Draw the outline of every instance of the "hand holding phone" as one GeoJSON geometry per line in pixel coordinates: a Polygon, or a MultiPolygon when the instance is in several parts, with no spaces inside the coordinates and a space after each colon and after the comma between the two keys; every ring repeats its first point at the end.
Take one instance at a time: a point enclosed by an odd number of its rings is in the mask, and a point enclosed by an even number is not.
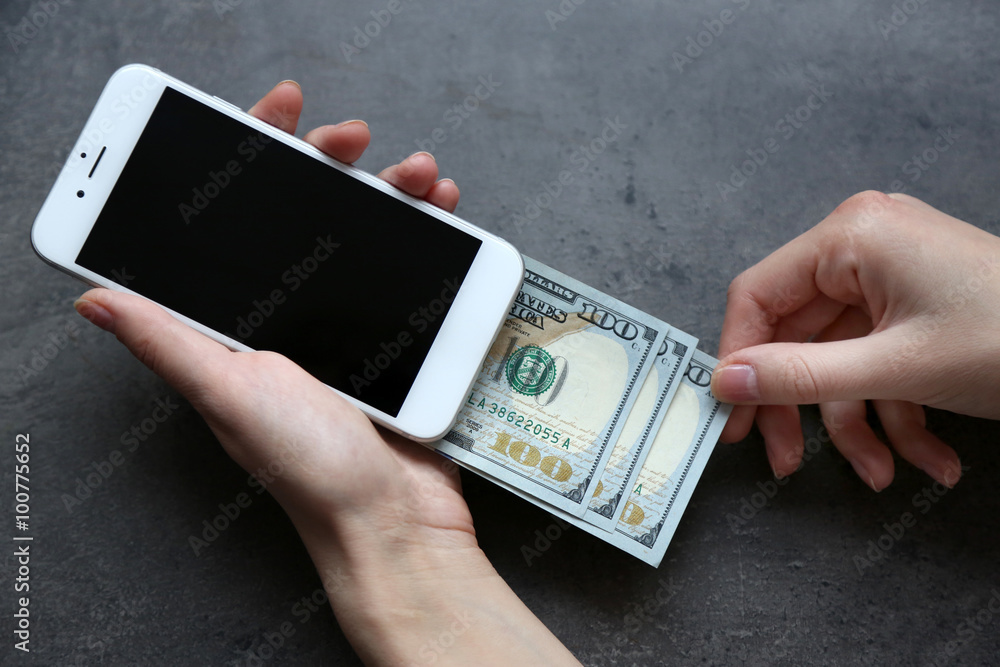
{"type": "MultiPolygon", "coordinates": [[[[86,293],[78,309],[97,324],[111,330],[135,354],[180,391],[204,417],[230,455],[258,480],[254,490],[271,492],[288,513],[302,537],[345,634],[365,662],[399,663],[412,656],[433,633],[456,622],[455,609],[471,609],[476,616],[449,653],[458,661],[472,662],[486,652],[526,664],[578,664],[560,643],[505,585],[477,545],[469,511],[462,497],[457,467],[451,462],[388,431],[377,429],[357,408],[285,358],[265,353],[235,354],[172,317],[150,301],[129,294],[100,289],[86,293]],[[391,600],[392,609],[413,608],[408,620],[381,611],[378,600],[391,600]],[[518,628],[521,643],[493,631],[497,623],[518,628]]],[[[458,200],[457,188],[449,181],[437,181],[437,167],[429,156],[417,155],[381,173],[399,187],[451,211],[458,200]]],[[[318,148],[343,161],[358,159],[369,141],[363,124],[348,126],[321,128],[306,135],[318,148]]],[[[271,91],[251,112],[263,118],[282,116],[282,129],[293,131],[299,113],[282,114],[300,94],[288,84],[271,91]]],[[[195,538],[191,548],[205,548],[195,538]]]]}

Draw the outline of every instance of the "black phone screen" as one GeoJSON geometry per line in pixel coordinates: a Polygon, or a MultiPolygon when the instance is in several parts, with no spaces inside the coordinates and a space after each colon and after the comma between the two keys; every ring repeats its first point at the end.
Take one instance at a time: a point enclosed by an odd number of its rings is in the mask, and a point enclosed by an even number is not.
{"type": "Polygon", "coordinates": [[[482,241],[167,86],[76,260],[78,264],[257,350],[272,350],[287,356],[323,382],[393,417],[397,415],[482,241]]]}

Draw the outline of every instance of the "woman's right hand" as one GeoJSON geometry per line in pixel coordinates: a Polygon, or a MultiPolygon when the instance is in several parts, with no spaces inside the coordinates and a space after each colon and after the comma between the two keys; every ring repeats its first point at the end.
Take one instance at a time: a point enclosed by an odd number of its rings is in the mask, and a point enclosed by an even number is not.
{"type": "Polygon", "coordinates": [[[712,391],[721,400],[743,406],[734,410],[722,438],[730,442],[745,438],[756,416],[774,473],[781,478],[795,471],[801,462],[803,440],[796,405],[818,403],[833,442],[867,484],[877,491],[890,484],[894,473],[892,454],[868,426],[865,399],[871,399],[890,442],[901,456],[950,488],[960,477],[960,463],[954,451],[926,430],[923,405],[981,417],[1000,418],[1000,238],[945,214],[911,196],[865,192],[848,199],[823,221],[736,278],[730,287],[719,353],[721,360],[713,376],[712,391]]]}

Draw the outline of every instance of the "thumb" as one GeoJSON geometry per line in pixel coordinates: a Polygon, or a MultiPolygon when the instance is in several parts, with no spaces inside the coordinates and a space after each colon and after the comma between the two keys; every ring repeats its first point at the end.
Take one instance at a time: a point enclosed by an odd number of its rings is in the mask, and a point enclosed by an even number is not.
{"type": "Polygon", "coordinates": [[[858,338],[820,343],[773,343],[745,348],[730,354],[720,362],[712,376],[711,386],[713,395],[723,402],[738,404],[781,405],[811,404],[832,401],[887,398],[907,398],[907,376],[901,373],[903,357],[899,352],[907,347],[901,346],[896,335],[889,332],[881,332],[858,338]]]}
{"type": "Polygon", "coordinates": [[[228,349],[187,326],[147,299],[102,288],[87,291],[73,304],[77,311],[95,325],[114,334],[129,350],[133,355],[187,398],[202,394],[219,374],[220,367],[231,358],[228,349]]]}

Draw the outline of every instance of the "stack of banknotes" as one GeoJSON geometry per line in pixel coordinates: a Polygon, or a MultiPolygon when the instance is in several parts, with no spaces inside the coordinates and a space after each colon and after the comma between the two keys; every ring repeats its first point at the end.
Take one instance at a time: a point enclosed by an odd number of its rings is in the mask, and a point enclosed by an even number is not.
{"type": "Polygon", "coordinates": [[[698,340],[662,321],[525,256],[525,279],[508,318],[490,351],[452,430],[431,447],[467,468],[573,524],[654,566],[659,565],[732,408],[716,400],[710,392],[710,379],[717,360],[695,349],[698,340]]]}

